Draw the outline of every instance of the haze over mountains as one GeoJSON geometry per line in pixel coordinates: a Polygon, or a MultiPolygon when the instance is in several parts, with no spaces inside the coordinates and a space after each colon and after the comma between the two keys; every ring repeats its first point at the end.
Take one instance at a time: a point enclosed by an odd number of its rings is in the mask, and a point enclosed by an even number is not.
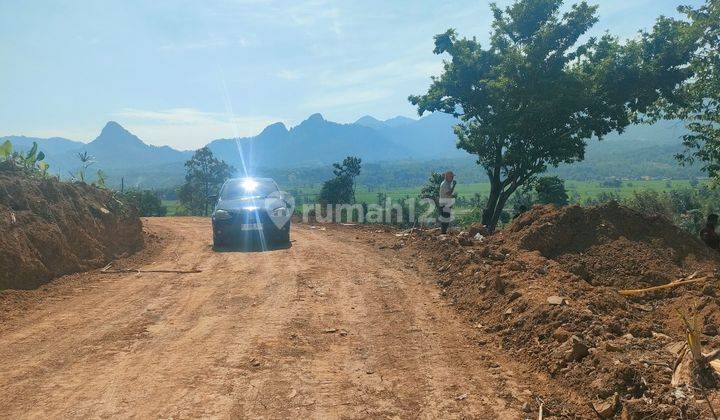
{"type": "MultiPolygon", "coordinates": [[[[245,168],[248,173],[253,173],[260,168],[282,168],[331,164],[349,155],[359,156],[366,162],[405,160],[420,160],[463,157],[466,153],[455,148],[455,138],[451,128],[456,119],[446,114],[431,114],[417,120],[404,117],[398,117],[383,121],[367,116],[355,123],[341,124],[325,120],[321,114],[314,114],[298,125],[289,129],[282,123],[276,123],[269,126],[256,136],[237,139],[221,139],[210,141],[207,145],[215,155],[239,169],[245,168]]],[[[158,147],[146,144],[115,121],[107,122],[97,138],[88,143],[84,143],[58,137],[46,139],[18,136],[10,136],[2,138],[11,140],[16,149],[28,149],[35,140],[45,152],[52,172],[64,176],[80,167],[77,153],[86,151],[95,159],[93,170],[98,167],[114,178],[118,175],[145,183],[152,177],[141,176],[147,172],[158,173],[167,172],[169,176],[176,176],[180,184],[182,177],[183,163],[192,156],[193,151],[179,151],[167,146],[158,147]]]]}
{"type": "MultiPolygon", "coordinates": [[[[470,174],[475,171],[473,156],[455,147],[456,139],[452,128],[458,121],[448,114],[435,113],[416,119],[397,117],[382,121],[367,115],[350,124],[341,124],[326,120],[321,114],[314,114],[295,127],[288,128],[282,123],[271,124],[256,136],[238,139],[221,139],[210,141],[207,145],[215,155],[236,167],[240,173],[261,174],[287,173],[290,168],[320,168],[320,177],[329,177],[329,166],[349,155],[360,156],[365,164],[373,164],[377,168],[398,166],[398,162],[418,172],[416,182],[422,182],[425,173],[439,165],[465,167],[470,174]]],[[[86,143],[55,137],[46,139],[18,136],[1,137],[12,141],[16,149],[28,149],[36,140],[45,153],[52,172],[66,177],[81,166],[76,153],[87,151],[96,160],[89,172],[101,169],[108,174],[111,185],[118,184],[123,177],[126,184],[147,187],[166,187],[181,184],[184,173],[184,162],[192,156],[193,151],[180,151],[167,146],[160,147],[149,145],[117,123],[112,121],[106,124],[96,139],[86,143]]],[[[611,134],[602,142],[593,141],[589,143],[585,162],[560,168],[560,175],[577,179],[592,174],[592,178],[640,176],[644,171],[655,177],[658,168],[668,174],[683,173],[672,158],[681,148],[679,137],[685,132],[681,123],[663,122],[651,126],[643,125],[630,127],[623,135],[611,134]],[[629,175],[628,166],[647,165],[629,175]],[[598,164],[605,168],[598,173],[598,164]]],[[[482,171],[477,168],[478,180],[482,180],[482,171]]]]}

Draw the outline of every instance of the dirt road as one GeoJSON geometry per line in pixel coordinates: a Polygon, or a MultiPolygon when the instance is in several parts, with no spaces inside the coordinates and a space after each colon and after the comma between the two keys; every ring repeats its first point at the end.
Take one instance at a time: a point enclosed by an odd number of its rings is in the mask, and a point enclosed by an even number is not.
{"type": "Polygon", "coordinates": [[[512,372],[498,367],[483,348],[475,344],[477,332],[446,305],[430,277],[408,257],[372,244],[371,233],[349,229],[293,227],[293,247],[261,253],[217,252],[211,251],[209,220],[197,218],[161,218],[144,220],[146,228],[163,238],[162,245],[142,261],[142,269],[200,269],[199,274],[100,274],[96,271],[57,280],[47,288],[4,299],[3,304],[12,306],[0,320],[0,417],[89,417],[310,417],[314,418],[359,417],[443,417],[520,418],[518,395],[524,391],[514,381],[512,372]]]}

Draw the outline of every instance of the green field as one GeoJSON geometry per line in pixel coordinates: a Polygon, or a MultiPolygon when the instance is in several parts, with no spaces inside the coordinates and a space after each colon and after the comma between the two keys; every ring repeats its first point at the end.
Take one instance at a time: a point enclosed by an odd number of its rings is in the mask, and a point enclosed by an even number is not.
{"type": "MultiPolygon", "coordinates": [[[[616,194],[624,198],[632,195],[633,191],[647,190],[668,191],[675,189],[690,187],[690,180],[637,180],[633,181],[623,181],[621,188],[603,187],[599,181],[566,181],[565,185],[570,197],[577,195],[580,201],[596,197],[602,193],[611,193],[616,194]]],[[[417,197],[422,187],[410,188],[400,188],[387,190],[377,189],[369,190],[363,187],[357,187],[356,198],[358,202],[376,203],[377,199],[377,192],[384,192],[391,198],[417,197]]],[[[456,190],[459,196],[470,198],[478,192],[482,197],[489,194],[490,187],[488,183],[476,183],[466,184],[458,183],[456,190]]]]}
{"type": "MultiPolygon", "coordinates": [[[[662,191],[669,191],[674,189],[690,187],[690,180],[643,180],[623,181],[622,186],[618,188],[602,186],[599,181],[576,181],[568,180],[565,184],[569,196],[576,201],[583,202],[589,198],[594,198],[603,193],[612,193],[624,198],[632,195],[633,191],[649,190],[662,191]]],[[[421,187],[405,188],[375,188],[369,189],[363,186],[358,186],[356,193],[356,202],[377,203],[377,195],[380,191],[393,199],[398,199],[406,197],[418,197],[421,187]]],[[[489,192],[489,183],[477,183],[463,184],[459,182],[456,188],[458,195],[470,199],[476,192],[485,197],[489,192]]],[[[296,199],[299,203],[304,202],[315,202],[319,192],[319,188],[306,188],[296,191],[296,199]]],[[[163,200],[162,204],[168,207],[168,215],[174,215],[179,205],[176,200],[163,200]]]]}
{"type": "Polygon", "coordinates": [[[162,205],[166,207],[167,207],[167,215],[170,216],[176,215],[180,206],[179,201],[177,200],[162,200],[162,205]]]}

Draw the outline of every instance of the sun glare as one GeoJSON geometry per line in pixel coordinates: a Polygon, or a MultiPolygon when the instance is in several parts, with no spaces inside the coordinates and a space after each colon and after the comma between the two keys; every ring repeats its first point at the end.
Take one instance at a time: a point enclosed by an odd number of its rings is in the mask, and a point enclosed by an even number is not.
{"type": "Polygon", "coordinates": [[[257,182],[251,179],[246,179],[242,181],[242,186],[244,190],[249,191],[253,191],[257,188],[258,184],[257,182]]]}

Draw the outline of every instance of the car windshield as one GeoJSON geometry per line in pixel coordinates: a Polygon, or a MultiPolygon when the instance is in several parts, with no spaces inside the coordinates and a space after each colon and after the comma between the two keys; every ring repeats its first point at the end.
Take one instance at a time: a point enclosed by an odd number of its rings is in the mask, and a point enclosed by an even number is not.
{"type": "Polygon", "coordinates": [[[252,179],[243,179],[235,181],[229,182],[223,187],[221,194],[221,199],[226,200],[230,200],[251,197],[266,197],[274,192],[278,191],[276,184],[272,180],[252,179]]]}

